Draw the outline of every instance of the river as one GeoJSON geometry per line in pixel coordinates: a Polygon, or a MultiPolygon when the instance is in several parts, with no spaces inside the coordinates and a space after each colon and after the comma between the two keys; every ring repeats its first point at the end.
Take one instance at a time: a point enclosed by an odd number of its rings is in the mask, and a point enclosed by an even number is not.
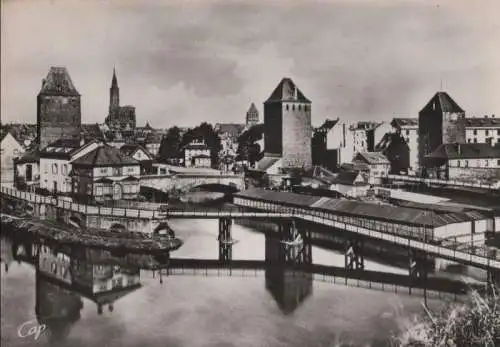
{"type": "MultiPolygon", "coordinates": [[[[121,277],[117,276],[117,265],[110,266],[113,276],[104,276],[107,268],[102,266],[90,271],[91,287],[84,287],[89,278],[82,275],[78,283],[75,279],[85,262],[72,268],[73,284],[65,287],[63,274],[59,281],[49,271],[58,272],[55,267],[45,269],[48,274],[25,262],[12,261],[10,240],[2,237],[1,302],[1,346],[190,346],[271,346],[389,346],[390,337],[412,322],[412,317],[423,312],[422,297],[321,282],[307,278],[292,281],[275,276],[211,276],[195,275],[163,276],[161,284],[157,275],[148,270],[123,272],[121,277]],[[95,293],[108,277],[126,287],[121,281],[128,278],[132,285],[140,282],[141,286],[112,298],[108,295],[82,296],[85,290],[95,293]],[[36,324],[37,313],[45,317],[58,315],[59,319],[49,318],[36,324]],[[104,304],[101,313],[96,302],[104,304]]],[[[171,255],[176,258],[218,259],[217,220],[173,220],[170,225],[185,244],[171,255]]],[[[265,260],[265,235],[254,229],[233,224],[233,237],[239,241],[233,247],[233,259],[265,260]]],[[[344,266],[344,256],[335,252],[313,247],[313,263],[318,264],[344,266]]],[[[366,269],[405,274],[407,270],[366,261],[366,269]]],[[[442,306],[442,301],[432,299],[427,301],[430,307],[442,306]]],[[[64,257],[56,261],[64,263],[64,257]]]]}

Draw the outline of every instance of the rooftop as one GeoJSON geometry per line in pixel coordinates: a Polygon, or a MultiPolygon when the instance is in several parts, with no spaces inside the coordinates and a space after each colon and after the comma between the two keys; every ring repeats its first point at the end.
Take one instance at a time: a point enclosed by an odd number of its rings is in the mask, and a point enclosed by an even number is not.
{"type": "Polygon", "coordinates": [[[138,161],[128,156],[123,153],[118,149],[109,145],[103,145],[84,155],[72,161],[72,164],[76,166],[86,166],[95,167],[114,166],[139,165],[138,161]]]}
{"type": "Polygon", "coordinates": [[[339,118],[338,118],[334,120],[328,119],[326,119],[323,124],[319,127],[315,129],[315,131],[320,132],[326,132],[330,130],[339,122],[339,118]]]}
{"type": "Polygon", "coordinates": [[[63,138],[51,143],[44,148],[40,152],[40,156],[46,158],[62,158],[69,159],[73,153],[82,147],[81,143],[81,139],[77,138],[63,138]]]}
{"type": "Polygon", "coordinates": [[[217,123],[215,126],[216,131],[222,134],[226,133],[233,137],[236,137],[240,135],[244,129],[245,128],[245,124],[233,123],[217,123]]]}
{"type": "Polygon", "coordinates": [[[487,143],[473,143],[459,144],[455,143],[453,144],[444,144],[440,145],[437,149],[427,156],[425,158],[444,159],[471,159],[494,158],[500,158],[500,146],[493,147],[487,143]]]}
{"type": "Polygon", "coordinates": [[[252,102],[247,112],[248,113],[258,113],[258,111],[254,103],[252,102]]]}
{"type": "Polygon", "coordinates": [[[390,164],[389,160],[387,158],[383,153],[379,152],[360,152],[358,153],[357,153],[353,160],[354,161],[361,161],[366,163],[370,165],[381,164],[390,164]]]}
{"type": "Polygon", "coordinates": [[[291,79],[287,77],[284,77],[275,89],[270,96],[264,103],[277,102],[281,102],[286,101],[291,102],[295,101],[298,102],[311,103],[311,101],[304,96],[304,95],[291,79]]]}
{"type": "Polygon", "coordinates": [[[428,108],[436,109],[442,112],[455,113],[462,113],[465,111],[445,92],[437,92],[431,99],[423,109],[422,111],[428,108]]]}
{"type": "Polygon", "coordinates": [[[393,118],[392,122],[390,123],[394,126],[401,127],[418,127],[419,121],[418,123],[418,118],[393,118]]]}
{"type": "Polygon", "coordinates": [[[42,87],[40,91],[39,95],[55,95],[74,96],[78,96],[80,95],[73,84],[73,83],[66,68],[64,67],[51,67],[47,76],[42,82],[42,87]]]}
{"type": "Polygon", "coordinates": [[[466,127],[475,128],[500,128],[500,119],[498,119],[493,116],[492,117],[476,118],[466,118],[466,127]]]}

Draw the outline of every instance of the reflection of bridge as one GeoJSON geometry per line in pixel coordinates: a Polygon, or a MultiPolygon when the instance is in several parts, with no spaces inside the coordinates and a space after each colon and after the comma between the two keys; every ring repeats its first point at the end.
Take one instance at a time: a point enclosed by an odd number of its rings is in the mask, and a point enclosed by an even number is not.
{"type": "Polygon", "coordinates": [[[411,176],[397,175],[389,175],[387,176],[381,176],[382,179],[389,182],[419,183],[424,184],[428,186],[435,186],[473,188],[481,189],[500,192],[500,184],[488,184],[480,183],[466,182],[458,180],[450,180],[438,179],[415,177],[411,176]]]}
{"type": "Polygon", "coordinates": [[[410,275],[418,277],[425,276],[426,257],[431,256],[450,260],[463,264],[470,265],[487,270],[489,277],[493,278],[500,269],[500,259],[485,249],[461,249],[462,244],[450,243],[437,244],[433,238],[435,227],[431,225],[425,227],[423,231],[417,228],[414,229],[421,234],[417,237],[410,232],[402,233],[403,225],[390,225],[370,227],[360,218],[345,218],[333,212],[318,209],[247,199],[243,196],[238,197],[241,208],[162,210],[120,209],[78,204],[72,202],[15,190],[2,187],[2,198],[13,198],[31,203],[35,211],[39,211],[39,216],[43,216],[40,210],[50,207],[60,211],[66,211],[63,218],[67,219],[76,214],[78,218],[87,220],[87,226],[94,226],[89,222],[99,223],[98,227],[103,227],[103,222],[110,224],[117,221],[124,221],[123,223],[142,221],[146,223],[157,223],[164,222],[170,218],[206,218],[219,219],[219,249],[221,259],[227,261],[232,260],[231,228],[233,219],[238,218],[255,219],[253,218],[274,219],[279,226],[277,234],[283,245],[290,253],[284,256],[288,261],[305,263],[311,256],[309,247],[310,243],[310,236],[303,225],[299,225],[295,221],[307,222],[311,225],[320,225],[343,231],[348,239],[345,247],[346,269],[364,269],[363,239],[374,239],[397,245],[407,249],[410,267],[410,275]],[[297,232],[304,238],[304,243],[291,247],[286,246],[295,240],[297,232]]]}

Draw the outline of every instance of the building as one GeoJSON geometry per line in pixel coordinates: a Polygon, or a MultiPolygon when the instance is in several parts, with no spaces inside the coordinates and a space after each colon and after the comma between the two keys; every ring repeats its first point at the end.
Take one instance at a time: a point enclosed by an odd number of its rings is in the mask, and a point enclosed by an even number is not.
{"type": "Polygon", "coordinates": [[[379,177],[388,175],[390,170],[391,164],[390,162],[384,154],[380,152],[358,152],[353,159],[353,163],[363,163],[368,165],[369,169],[369,182],[373,184],[374,183],[378,183],[377,180],[379,177]]]}
{"type": "Polygon", "coordinates": [[[46,78],[42,80],[42,86],[37,98],[37,110],[38,138],[40,149],[42,149],[50,143],[57,141],[60,137],[78,137],[80,132],[81,118],[81,98],[72,81],[66,68],[64,67],[51,67],[46,78]]]}
{"type": "Polygon", "coordinates": [[[267,100],[264,103],[264,118],[265,130],[264,135],[265,155],[268,154],[282,157],[282,162],[283,168],[303,167],[306,168],[312,166],[311,139],[312,135],[311,118],[311,101],[307,99],[290,78],[283,78],[267,100]]]}
{"type": "Polygon", "coordinates": [[[221,144],[221,149],[219,153],[219,160],[222,165],[221,169],[225,171],[229,171],[232,167],[236,159],[238,147],[238,139],[245,130],[245,124],[227,123],[217,123],[215,126],[215,130],[220,138],[221,144]]]}
{"type": "Polygon", "coordinates": [[[45,147],[39,152],[40,164],[40,188],[53,193],[57,193],[68,194],[72,192],[72,185],[70,173],[72,169],[72,165],[71,161],[84,155],[96,148],[104,144],[97,140],[92,141],[86,144],[77,139],[71,138],[61,138],[45,147]]]}
{"type": "Polygon", "coordinates": [[[199,141],[194,139],[194,141],[183,147],[184,157],[184,167],[211,167],[211,153],[210,149],[203,140],[199,141]]]}
{"type": "Polygon", "coordinates": [[[25,189],[32,190],[40,186],[40,155],[39,150],[36,148],[31,151],[25,153],[19,158],[14,160],[15,170],[15,175],[14,179],[16,187],[19,189],[25,189]]]}
{"type": "Polygon", "coordinates": [[[492,146],[486,143],[468,143],[466,144],[458,143],[452,144],[442,144],[433,152],[424,158],[427,170],[433,177],[452,180],[475,181],[488,181],[492,180],[498,182],[500,179],[500,146],[492,146]]]}
{"type": "Polygon", "coordinates": [[[408,145],[409,151],[409,163],[408,172],[414,172],[419,167],[418,160],[418,141],[419,143],[418,131],[419,125],[418,118],[393,118],[391,124],[395,132],[399,134],[405,141],[408,145]]]}
{"type": "Polygon", "coordinates": [[[375,150],[382,153],[390,162],[390,174],[407,174],[411,172],[410,159],[410,148],[408,144],[407,139],[402,136],[400,132],[395,132],[393,133],[387,133],[383,138],[376,146],[375,150]]]}
{"type": "Polygon", "coordinates": [[[109,107],[108,116],[105,121],[111,130],[117,130],[124,131],[132,135],[136,127],[136,118],[135,107],[130,105],[124,106],[120,106],[119,88],[116,75],[115,69],[113,69],[113,74],[112,81],[110,89],[110,102],[109,107]]]}
{"type": "Polygon", "coordinates": [[[370,186],[368,180],[362,172],[356,171],[346,171],[344,172],[340,172],[337,177],[331,180],[330,190],[334,190],[346,196],[353,197],[359,197],[366,196],[368,190],[370,186]]]}
{"type": "Polygon", "coordinates": [[[155,131],[152,132],[147,134],[144,140],[143,145],[152,156],[155,157],[159,155],[159,152],[161,144],[163,137],[163,133],[155,131]]]}
{"type": "MultiPolygon", "coordinates": [[[[419,161],[419,166],[424,169],[424,157],[430,154],[443,144],[456,143],[466,143],[466,128],[465,111],[445,92],[437,92],[419,113],[419,127],[418,131],[419,143],[419,153],[418,157],[419,161]]],[[[425,170],[421,173],[426,176],[425,170]]]]}
{"type": "Polygon", "coordinates": [[[4,134],[10,132],[13,137],[21,144],[25,151],[28,151],[32,149],[36,146],[37,126],[36,124],[14,123],[10,123],[6,124],[1,124],[1,133],[4,134]]]}
{"type": "Polygon", "coordinates": [[[152,169],[153,157],[149,152],[149,151],[142,146],[138,144],[125,144],[119,149],[125,156],[130,157],[136,160],[140,163],[141,169],[141,174],[151,173],[152,169]]]}
{"type": "Polygon", "coordinates": [[[500,119],[495,118],[495,115],[491,115],[490,117],[486,116],[483,118],[466,118],[466,143],[487,143],[491,142],[492,145],[499,144],[500,142],[500,119]]]}
{"type": "Polygon", "coordinates": [[[79,198],[87,198],[93,201],[103,201],[127,199],[136,199],[140,190],[140,162],[126,155],[114,147],[105,144],[86,152],[87,153],[76,158],[71,161],[72,169],[71,173],[72,191],[73,196],[79,198]]]}
{"type": "Polygon", "coordinates": [[[258,124],[260,120],[259,117],[259,113],[254,103],[252,102],[246,114],[246,126],[247,128],[252,126],[258,124]]]}
{"type": "Polygon", "coordinates": [[[1,174],[0,179],[2,184],[14,184],[15,172],[15,167],[14,160],[19,157],[24,153],[24,149],[22,145],[18,142],[10,132],[7,132],[1,135],[0,146],[1,174]]]}

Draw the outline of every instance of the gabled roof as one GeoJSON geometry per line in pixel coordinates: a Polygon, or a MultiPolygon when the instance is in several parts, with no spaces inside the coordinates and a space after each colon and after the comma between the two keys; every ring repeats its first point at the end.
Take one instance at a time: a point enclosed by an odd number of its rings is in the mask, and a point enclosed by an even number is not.
{"type": "Polygon", "coordinates": [[[392,126],[403,127],[418,127],[419,121],[418,123],[418,118],[393,118],[392,122],[391,123],[392,126]]]}
{"type": "Polygon", "coordinates": [[[379,143],[375,145],[375,150],[383,152],[390,148],[393,144],[399,145],[403,145],[409,149],[409,147],[407,143],[401,135],[397,133],[386,133],[382,138],[379,143]]]}
{"type": "Polygon", "coordinates": [[[142,146],[138,144],[126,144],[122,146],[121,146],[119,150],[124,154],[127,156],[132,157],[138,150],[142,150],[148,157],[151,161],[152,159],[152,157],[148,151],[142,146]]]}
{"type": "Polygon", "coordinates": [[[437,110],[442,112],[455,113],[461,113],[466,112],[445,92],[437,92],[426,105],[423,110],[427,108],[431,108],[433,104],[437,110]]]}
{"type": "Polygon", "coordinates": [[[228,134],[233,137],[236,137],[240,135],[244,129],[245,128],[245,124],[231,123],[217,123],[215,127],[215,128],[219,133],[224,134],[228,134]]]}
{"type": "Polygon", "coordinates": [[[379,164],[390,164],[389,160],[387,158],[383,153],[379,152],[360,152],[358,153],[357,153],[353,160],[354,161],[361,161],[366,163],[370,165],[379,164]]]}
{"type": "Polygon", "coordinates": [[[335,177],[329,181],[333,184],[354,185],[356,184],[356,180],[361,173],[358,171],[343,171],[345,172],[341,172],[335,177]]]}
{"type": "Polygon", "coordinates": [[[42,83],[42,87],[40,91],[39,95],[55,95],[74,96],[78,96],[80,95],[73,84],[73,83],[66,68],[64,67],[51,67],[47,76],[42,83]]]}
{"type": "Polygon", "coordinates": [[[72,161],[73,166],[88,166],[93,167],[116,166],[139,165],[138,161],[124,154],[118,149],[109,145],[106,145],[99,147],[88,153],[72,161]]]}
{"type": "Polygon", "coordinates": [[[311,101],[304,96],[304,95],[291,79],[287,77],[284,77],[275,89],[270,96],[265,102],[266,103],[287,101],[288,102],[297,101],[295,102],[311,103],[311,101]]]}
{"type": "Polygon", "coordinates": [[[440,145],[437,149],[427,156],[425,158],[444,159],[472,159],[495,158],[500,158],[500,147],[497,146],[493,147],[489,144],[485,143],[473,143],[459,144],[455,143],[453,144],[444,144],[440,145]]]}
{"type": "Polygon", "coordinates": [[[258,113],[258,111],[254,103],[252,102],[247,112],[248,114],[251,113],[258,113]]]}
{"type": "Polygon", "coordinates": [[[500,119],[493,117],[486,117],[484,118],[466,118],[466,127],[473,128],[500,128],[500,119]]]}
{"type": "Polygon", "coordinates": [[[334,120],[328,119],[326,119],[323,124],[319,127],[314,130],[317,132],[327,132],[333,128],[339,121],[339,118],[338,118],[334,120]]]}
{"type": "Polygon", "coordinates": [[[16,160],[16,163],[20,163],[18,164],[25,163],[38,163],[40,160],[40,154],[38,150],[39,149],[34,149],[34,150],[24,153],[21,157],[16,160]]]}

